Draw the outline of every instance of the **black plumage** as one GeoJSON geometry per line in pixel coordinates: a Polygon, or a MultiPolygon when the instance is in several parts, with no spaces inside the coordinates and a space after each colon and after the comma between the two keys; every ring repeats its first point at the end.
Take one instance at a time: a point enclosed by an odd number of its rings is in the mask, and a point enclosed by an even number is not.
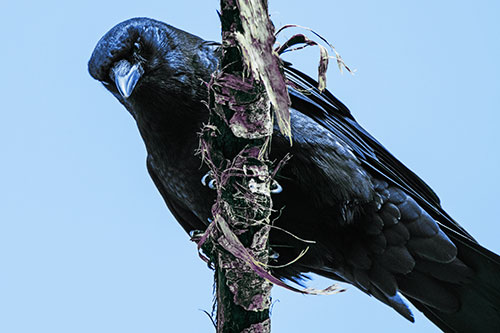
{"type": "MultiPolygon", "coordinates": [[[[275,264],[279,266],[295,259],[306,246],[310,247],[308,252],[294,264],[272,270],[274,274],[282,278],[298,280],[305,273],[311,272],[352,284],[390,306],[408,319],[413,321],[413,316],[401,296],[403,295],[444,331],[474,331],[487,332],[500,330],[500,258],[480,245],[442,209],[437,195],[417,176],[394,157],[357,123],[347,108],[328,91],[320,93],[314,80],[287,64],[285,68],[292,105],[291,109],[293,145],[276,130],[273,139],[272,158],[279,158],[288,152],[293,155],[276,179],[284,190],[273,197],[275,208],[285,207],[274,224],[303,239],[314,240],[315,244],[307,244],[277,229],[272,231],[270,241],[273,251],[278,254],[275,264]]],[[[215,197],[213,191],[199,181],[208,171],[194,154],[198,144],[197,132],[208,118],[206,85],[218,64],[218,48],[216,43],[206,41],[158,21],[145,18],[136,18],[121,23],[109,31],[98,43],[89,62],[89,73],[105,85],[135,118],[148,152],[147,163],[148,171],[172,213],[187,232],[206,229],[215,197]]]]}

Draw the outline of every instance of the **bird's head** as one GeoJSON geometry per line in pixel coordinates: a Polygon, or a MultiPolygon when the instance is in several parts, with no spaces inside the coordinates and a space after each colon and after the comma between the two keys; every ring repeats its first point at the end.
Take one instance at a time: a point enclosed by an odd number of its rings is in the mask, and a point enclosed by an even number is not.
{"type": "Polygon", "coordinates": [[[104,84],[107,89],[135,116],[141,110],[157,110],[169,105],[173,110],[192,101],[206,100],[207,90],[204,83],[210,79],[210,75],[216,70],[218,60],[215,43],[205,41],[198,37],[161,22],[147,18],[133,18],[118,24],[103,36],[97,44],[88,63],[88,69],[91,76],[104,84]]]}

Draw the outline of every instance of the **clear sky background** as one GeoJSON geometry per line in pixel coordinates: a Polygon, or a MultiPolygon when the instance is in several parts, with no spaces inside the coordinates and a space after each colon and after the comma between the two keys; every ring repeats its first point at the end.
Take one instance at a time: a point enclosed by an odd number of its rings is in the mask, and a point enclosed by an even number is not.
{"type": "MultiPolygon", "coordinates": [[[[134,332],[212,332],[211,322],[201,310],[212,310],[212,273],[198,257],[195,247],[173,219],[145,169],[145,150],[133,120],[117,100],[87,74],[87,62],[98,39],[117,23],[134,16],[147,16],[161,20],[208,39],[219,40],[218,1],[101,1],[58,2],[48,1],[3,1],[0,5],[1,52],[0,107],[0,333],[134,332]]],[[[441,197],[445,209],[485,246],[500,253],[499,196],[500,183],[499,118],[500,98],[499,1],[294,1],[270,0],[270,12],[276,26],[293,23],[313,28],[334,43],[348,65],[358,70],[355,76],[340,74],[332,65],[328,78],[328,88],[350,108],[358,121],[391,151],[432,186],[441,197]]],[[[434,332],[438,331],[416,310],[416,324],[410,324],[391,309],[350,287],[345,294],[329,296],[302,296],[274,287],[273,332],[434,332]]],[[[317,49],[290,58],[296,66],[314,75],[318,57],[317,49]]],[[[328,281],[316,278],[314,285],[326,286],[328,281]]]]}

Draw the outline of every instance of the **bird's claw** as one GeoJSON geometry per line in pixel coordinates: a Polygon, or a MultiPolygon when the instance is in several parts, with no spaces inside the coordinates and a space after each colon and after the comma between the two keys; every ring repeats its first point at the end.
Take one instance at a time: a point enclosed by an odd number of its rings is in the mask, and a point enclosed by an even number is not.
{"type": "Polygon", "coordinates": [[[203,185],[204,186],[208,186],[210,189],[215,190],[216,188],[216,183],[214,178],[212,178],[212,173],[213,172],[209,171],[202,177],[201,182],[203,185]]]}

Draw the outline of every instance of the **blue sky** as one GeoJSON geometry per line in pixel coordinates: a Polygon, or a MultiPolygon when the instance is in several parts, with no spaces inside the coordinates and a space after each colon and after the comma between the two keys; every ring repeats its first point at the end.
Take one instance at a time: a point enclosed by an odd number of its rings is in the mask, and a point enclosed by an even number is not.
{"type": "MultiPolygon", "coordinates": [[[[148,176],[145,166],[145,150],[132,118],[108,92],[88,75],[86,64],[98,39],[116,23],[134,16],[153,17],[208,39],[219,40],[218,1],[88,1],[82,2],[14,1],[0,3],[2,40],[0,93],[2,98],[0,130],[1,153],[0,178],[0,332],[211,332],[211,322],[202,311],[212,309],[212,273],[198,257],[195,247],[173,219],[148,176]]],[[[499,122],[500,90],[499,6],[497,1],[299,1],[269,0],[272,19],[277,27],[289,23],[311,27],[329,39],[352,68],[358,69],[355,76],[339,74],[332,65],[327,86],[350,108],[357,120],[391,151],[435,189],[447,211],[484,245],[499,253],[498,190],[500,186],[499,122]]],[[[313,297],[294,294],[275,287],[272,324],[274,332],[401,332],[437,332],[419,313],[413,326],[392,310],[351,287],[342,295],[313,297]]],[[[316,49],[286,58],[310,74],[314,74],[318,56],[316,49]]],[[[328,281],[316,278],[314,285],[328,285],[328,281]]]]}

